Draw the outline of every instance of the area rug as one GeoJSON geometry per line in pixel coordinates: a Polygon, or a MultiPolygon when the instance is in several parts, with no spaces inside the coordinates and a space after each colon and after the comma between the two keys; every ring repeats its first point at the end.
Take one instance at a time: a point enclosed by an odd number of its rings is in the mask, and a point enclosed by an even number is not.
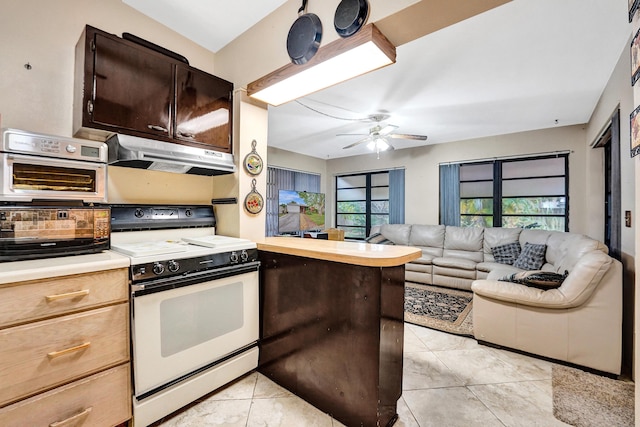
{"type": "Polygon", "coordinates": [[[559,365],[553,365],[552,370],[553,411],[555,418],[576,427],[593,427],[612,426],[621,427],[634,425],[634,383],[626,381],[617,380],[585,372],[577,369],[559,365]]]}
{"type": "Polygon", "coordinates": [[[404,319],[407,322],[454,334],[473,337],[472,310],[472,304],[473,296],[472,292],[406,282],[405,286],[404,319]]]}

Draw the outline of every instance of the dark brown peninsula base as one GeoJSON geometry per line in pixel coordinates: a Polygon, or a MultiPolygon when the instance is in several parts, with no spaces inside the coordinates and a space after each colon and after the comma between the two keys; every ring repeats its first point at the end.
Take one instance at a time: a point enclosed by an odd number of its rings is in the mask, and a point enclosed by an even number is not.
{"type": "Polygon", "coordinates": [[[403,339],[404,265],[384,267],[357,265],[260,250],[262,316],[259,371],[272,380],[348,426],[391,426],[397,419],[396,405],[402,391],[403,339]]]}

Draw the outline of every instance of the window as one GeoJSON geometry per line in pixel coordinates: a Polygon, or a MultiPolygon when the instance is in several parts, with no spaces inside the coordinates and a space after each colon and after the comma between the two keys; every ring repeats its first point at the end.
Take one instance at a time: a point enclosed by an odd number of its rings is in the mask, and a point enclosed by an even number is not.
{"type": "Polygon", "coordinates": [[[390,223],[390,190],[389,171],[359,174],[336,176],[336,227],[345,230],[345,238],[358,239],[363,239],[368,235],[372,226],[390,223]]]}
{"type": "Polygon", "coordinates": [[[460,165],[459,173],[460,197],[460,226],[493,227],[493,175],[493,163],[484,163],[482,164],[466,164],[460,165]]]}
{"type": "Polygon", "coordinates": [[[459,172],[460,198],[460,226],[539,228],[549,230],[568,231],[568,155],[562,155],[523,159],[508,159],[489,162],[461,164],[459,172]]]}

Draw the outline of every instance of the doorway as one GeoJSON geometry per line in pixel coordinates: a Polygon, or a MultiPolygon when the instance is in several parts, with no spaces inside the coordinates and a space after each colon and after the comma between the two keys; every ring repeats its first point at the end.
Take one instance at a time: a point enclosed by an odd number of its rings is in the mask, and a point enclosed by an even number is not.
{"type": "MultiPolygon", "coordinates": [[[[606,128],[593,147],[603,149],[604,168],[604,242],[609,250],[609,255],[623,263],[623,307],[622,330],[623,340],[622,357],[623,373],[630,373],[633,362],[633,341],[634,305],[635,294],[634,289],[634,279],[629,275],[627,270],[624,266],[621,244],[622,236],[622,222],[621,179],[620,128],[620,113],[618,108],[612,116],[606,128]]],[[[626,227],[632,227],[629,222],[626,227]]]]}
{"type": "Polygon", "coordinates": [[[620,131],[619,110],[616,110],[610,122],[595,144],[593,148],[603,148],[604,161],[604,242],[609,250],[609,254],[614,258],[621,261],[621,238],[622,222],[621,199],[620,141],[620,131]]]}

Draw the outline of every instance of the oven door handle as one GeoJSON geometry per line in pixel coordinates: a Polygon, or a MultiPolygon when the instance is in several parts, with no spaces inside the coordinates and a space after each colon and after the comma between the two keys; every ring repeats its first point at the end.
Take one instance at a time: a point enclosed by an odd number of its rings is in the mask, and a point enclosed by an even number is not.
{"type": "Polygon", "coordinates": [[[192,273],[147,281],[143,283],[132,284],[131,288],[133,297],[137,297],[192,285],[217,279],[258,271],[260,265],[260,261],[251,262],[192,273]]]}

